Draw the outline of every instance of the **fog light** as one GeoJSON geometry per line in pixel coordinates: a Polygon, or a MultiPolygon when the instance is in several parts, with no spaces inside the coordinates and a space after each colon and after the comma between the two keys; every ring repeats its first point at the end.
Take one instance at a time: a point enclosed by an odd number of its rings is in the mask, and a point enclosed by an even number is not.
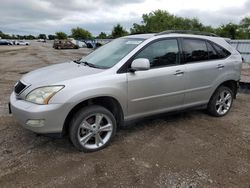
{"type": "Polygon", "coordinates": [[[45,121],[41,119],[39,120],[40,119],[36,120],[28,120],[26,123],[26,125],[33,127],[40,127],[44,126],[44,123],[45,121]]]}

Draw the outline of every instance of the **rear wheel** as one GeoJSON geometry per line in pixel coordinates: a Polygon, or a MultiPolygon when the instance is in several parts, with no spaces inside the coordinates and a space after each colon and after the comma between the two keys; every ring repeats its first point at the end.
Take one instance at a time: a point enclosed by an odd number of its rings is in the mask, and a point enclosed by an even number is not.
{"type": "Polygon", "coordinates": [[[110,111],[103,107],[94,105],[95,106],[89,106],[82,109],[77,112],[73,118],[70,125],[70,131],[69,133],[71,141],[78,150],[86,152],[91,152],[96,151],[102,149],[108,145],[116,132],[116,121],[113,115],[110,111]]]}
{"type": "Polygon", "coordinates": [[[207,109],[210,114],[214,116],[219,117],[226,115],[230,110],[233,103],[233,93],[231,89],[229,87],[221,86],[215,92],[211,98],[208,104],[208,108],[207,109]]]}

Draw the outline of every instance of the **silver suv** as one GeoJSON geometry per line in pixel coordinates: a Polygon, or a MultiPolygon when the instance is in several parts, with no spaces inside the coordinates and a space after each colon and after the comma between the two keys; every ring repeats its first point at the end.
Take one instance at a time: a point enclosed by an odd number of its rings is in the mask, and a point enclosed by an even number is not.
{"type": "Polygon", "coordinates": [[[117,127],[127,121],[160,113],[181,110],[193,107],[205,107],[211,115],[219,117],[228,113],[236,96],[239,82],[242,63],[241,55],[222,38],[211,35],[177,33],[179,32],[163,32],[156,34],[146,34],[126,36],[112,41],[79,60],[50,66],[33,71],[25,75],[15,86],[14,91],[10,97],[10,109],[18,121],[26,128],[37,133],[67,133],[75,147],[82,151],[89,152],[101,149],[108,145],[115,134],[117,127]]]}

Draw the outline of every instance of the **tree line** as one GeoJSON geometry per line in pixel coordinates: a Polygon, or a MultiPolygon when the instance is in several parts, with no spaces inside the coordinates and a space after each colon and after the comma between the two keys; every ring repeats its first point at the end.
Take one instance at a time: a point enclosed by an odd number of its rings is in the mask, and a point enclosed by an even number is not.
{"type": "Polygon", "coordinates": [[[223,24],[217,27],[208,26],[203,24],[196,18],[187,18],[174,15],[164,10],[157,10],[147,14],[142,14],[142,22],[139,24],[135,22],[129,32],[120,24],[115,25],[112,30],[111,35],[104,32],[101,32],[98,36],[94,37],[89,31],[83,28],[77,27],[71,29],[71,34],[69,35],[61,31],[57,32],[53,35],[46,36],[45,34],[40,34],[36,37],[32,35],[23,35],[25,36],[17,35],[11,35],[5,34],[0,31],[0,37],[8,39],[33,39],[37,38],[53,40],[56,39],[65,39],[69,37],[77,39],[91,39],[98,38],[103,39],[112,38],[116,38],[124,36],[131,34],[155,33],[167,30],[189,30],[207,32],[214,33],[222,37],[234,39],[250,39],[250,17],[246,17],[241,20],[238,24],[230,22],[226,24],[223,24]]]}

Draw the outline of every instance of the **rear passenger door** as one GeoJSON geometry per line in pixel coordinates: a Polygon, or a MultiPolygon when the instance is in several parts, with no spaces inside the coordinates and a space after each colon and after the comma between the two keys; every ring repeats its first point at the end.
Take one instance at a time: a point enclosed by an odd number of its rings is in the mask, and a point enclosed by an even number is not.
{"type": "Polygon", "coordinates": [[[230,55],[226,53],[223,48],[209,41],[201,39],[183,38],[182,41],[182,45],[184,60],[186,64],[186,68],[188,80],[187,88],[184,101],[185,105],[191,106],[196,105],[203,104],[207,103],[210,98],[213,91],[213,87],[217,80],[220,80],[223,74],[222,74],[225,66],[225,62],[223,59],[230,55]]]}

